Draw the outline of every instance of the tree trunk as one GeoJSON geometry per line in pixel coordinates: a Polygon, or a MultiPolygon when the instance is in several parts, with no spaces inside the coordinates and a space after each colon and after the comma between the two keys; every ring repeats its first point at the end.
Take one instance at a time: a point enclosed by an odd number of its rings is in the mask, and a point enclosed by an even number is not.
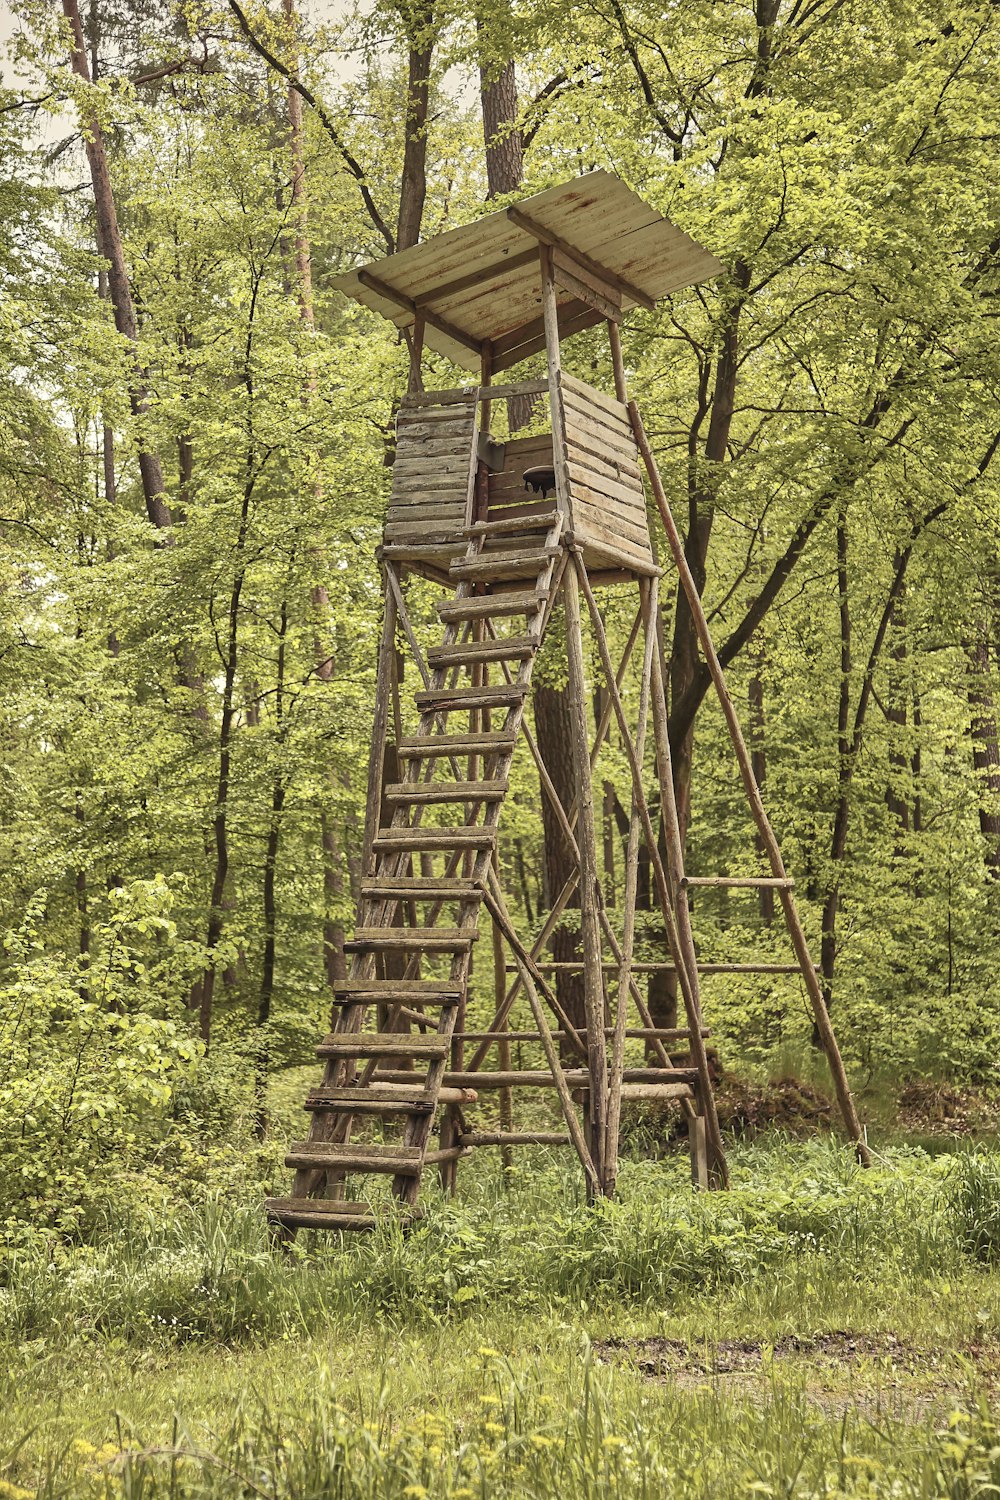
{"type": "Polygon", "coordinates": [[[979,786],[979,824],[984,843],[984,859],[987,872],[992,879],[1000,881],[1000,737],[996,704],[991,679],[991,657],[988,634],[983,621],[969,650],[970,670],[968,697],[972,713],[971,732],[973,751],[973,764],[979,786]]]}
{"type": "Polygon", "coordinates": [[[429,81],[435,36],[433,3],[428,0],[409,0],[398,7],[408,41],[408,72],[404,127],[405,132],[404,155],[396,238],[397,253],[419,242],[426,195],[427,126],[429,99],[429,81]]]}
{"type": "MultiPolygon", "coordinates": [[[[313,300],[307,190],[303,135],[303,101],[299,92],[290,86],[286,94],[290,129],[291,189],[297,300],[300,318],[311,329],[315,321],[313,300]]],[[[324,972],[329,986],[346,979],[347,969],[344,953],[345,934],[343,924],[334,913],[343,896],[343,876],[337,834],[330,811],[324,807],[320,814],[320,835],[322,855],[324,912],[323,925],[324,972]]],[[[334,654],[323,638],[323,628],[329,621],[329,597],[325,584],[318,580],[312,585],[310,598],[315,620],[314,649],[317,679],[328,683],[333,675],[334,654]]],[[[305,379],[303,400],[308,401],[316,391],[315,372],[308,370],[305,379]]],[[[283,9],[292,29],[296,26],[295,0],[283,0],[283,9]]],[[[313,555],[318,573],[324,571],[325,559],[315,551],[313,555]]],[[[335,784],[332,773],[328,779],[332,788],[335,784]]],[[[424,120],[426,116],[426,89],[425,85],[424,120]]]]}
{"type": "MultiPolygon", "coordinates": [[[[577,790],[568,696],[565,690],[537,684],[533,692],[535,730],[540,753],[555,790],[566,810],[572,806],[577,790]]],[[[550,905],[577,868],[576,861],[567,844],[559,822],[547,797],[542,795],[542,813],[546,905],[550,905]]],[[[582,969],[568,971],[556,970],[556,991],[558,1000],[575,1027],[585,1026],[584,990],[582,969]]],[[[579,926],[561,924],[555,930],[552,939],[552,955],[555,962],[577,964],[581,961],[579,926]]],[[[579,892],[568,903],[568,909],[579,911],[579,892]]]]}
{"type": "MultiPolygon", "coordinates": [[[[85,147],[94,191],[99,251],[107,259],[109,292],[117,331],[130,342],[133,352],[133,371],[129,386],[130,405],[134,416],[141,421],[148,413],[148,396],[146,376],[138,358],[138,326],[125,258],[101,125],[95,113],[82,104],[81,111],[85,147]]],[[[139,465],[147,514],[153,525],[162,530],[170,530],[173,517],[165,500],[162,470],[158,455],[140,444],[139,465]]],[[[88,86],[92,82],[87,52],[77,0],[62,0],[62,9],[71,26],[73,42],[70,59],[73,72],[88,86]]]]}

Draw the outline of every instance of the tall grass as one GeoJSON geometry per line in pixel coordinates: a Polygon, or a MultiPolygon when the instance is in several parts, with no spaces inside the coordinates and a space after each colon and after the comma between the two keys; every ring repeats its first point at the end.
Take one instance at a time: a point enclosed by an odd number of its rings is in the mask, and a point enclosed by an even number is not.
{"type": "Polygon", "coordinates": [[[883,1414],[831,1419],[808,1402],[801,1388],[772,1372],[762,1401],[724,1401],[711,1387],[692,1394],[664,1391],[642,1396],[632,1382],[595,1369],[586,1351],[556,1380],[515,1374],[493,1350],[455,1351],[480,1365],[482,1394],[476,1411],[457,1418],[428,1402],[402,1419],[394,1413],[384,1385],[350,1412],[322,1377],[307,1402],[293,1407],[247,1393],[219,1430],[204,1429],[177,1415],[165,1431],[145,1433],[118,1426],[111,1442],[64,1441],[39,1456],[36,1487],[0,1482],[8,1500],[72,1500],[87,1495],[108,1500],[242,1500],[250,1495],[276,1500],[493,1500],[561,1496],[590,1500],[611,1496],[640,1500],[777,1496],[867,1497],[871,1500],[965,1500],[994,1493],[1000,1478],[998,1431],[984,1404],[955,1413],[949,1422],[910,1427],[883,1414]]]}
{"type": "Polygon", "coordinates": [[[1000,1158],[984,1152],[934,1159],[903,1149],[867,1173],[837,1144],[818,1142],[747,1150],[736,1163],[736,1188],[727,1194],[693,1194],[679,1164],[632,1163],[623,1174],[620,1198],[590,1207],[580,1200],[576,1174],[542,1157],[512,1179],[491,1171],[472,1178],[457,1201],[431,1200],[427,1218],[406,1235],[391,1219],[370,1236],[313,1242],[303,1235],[286,1254],[271,1247],[258,1200],[231,1203],[217,1195],[159,1216],[135,1212],[107,1224],[91,1246],[32,1245],[0,1260],[0,1337],[15,1341],[73,1333],[145,1341],[262,1339],[314,1330],[330,1319],[378,1317],[417,1324],[503,1303],[513,1310],[601,1305],[669,1306],[693,1293],[796,1274],[807,1262],[832,1275],[866,1279],[943,1275],[1000,1257],[1000,1158]]]}

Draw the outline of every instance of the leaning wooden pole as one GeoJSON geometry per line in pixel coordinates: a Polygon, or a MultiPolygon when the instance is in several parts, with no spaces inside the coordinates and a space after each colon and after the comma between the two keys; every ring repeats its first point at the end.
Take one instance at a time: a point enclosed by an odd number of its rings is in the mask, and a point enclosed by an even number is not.
{"type": "Polygon", "coordinates": [[[627,402],[633,430],[645,466],[701,646],[725,718],[755,825],[774,877],[784,883],[778,888],[787,927],[808,993],[820,1040],[829,1063],[843,1120],[854,1145],[858,1160],[865,1166],[871,1165],[871,1157],[857,1113],[839,1047],[836,1039],[776,839],[765,810],[740,725],[710,633],[700,595],[687,562],[682,542],[635,401],[627,402]]]}

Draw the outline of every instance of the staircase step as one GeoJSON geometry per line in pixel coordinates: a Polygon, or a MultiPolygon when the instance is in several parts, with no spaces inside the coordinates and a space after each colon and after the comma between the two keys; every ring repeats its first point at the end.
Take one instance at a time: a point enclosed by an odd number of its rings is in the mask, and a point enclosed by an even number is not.
{"type": "Polygon", "coordinates": [[[398,852],[424,850],[433,851],[487,848],[492,846],[496,837],[496,829],[490,826],[466,825],[443,828],[418,825],[414,827],[379,829],[372,846],[376,852],[398,852]]]}
{"type": "Polygon", "coordinates": [[[512,753],[515,742],[513,736],[505,732],[492,732],[483,734],[451,735],[439,734],[401,739],[396,750],[400,759],[416,759],[477,754],[483,755],[512,753]]]}
{"type": "Polygon", "coordinates": [[[506,592],[455,599],[449,597],[438,601],[438,613],[443,623],[451,623],[484,618],[534,614],[547,601],[547,591],[527,590],[516,592],[506,592]]]}
{"type": "Polygon", "coordinates": [[[415,703],[421,713],[461,711],[482,708],[497,709],[513,707],[522,701],[528,690],[527,685],[515,683],[468,687],[421,690],[414,695],[415,703]]]}
{"type": "Polygon", "coordinates": [[[537,638],[529,635],[519,635],[499,639],[473,640],[454,645],[435,647],[428,652],[428,665],[432,668],[514,659],[523,660],[535,654],[539,643],[537,638]]]}
{"type": "Polygon", "coordinates": [[[462,995],[460,987],[443,981],[402,979],[367,979],[336,982],[333,986],[334,1003],[346,1006],[357,1004],[379,1004],[426,1005],[448,1007],[458,1004],[462,995]]]}
{"type": "Polygon", "coordinates": [[[377,1221],[370,1204],[333,1200],[299,1198],[275,1199],[267,1199],[265,1205],[268,1218],[284,1227],[352,1230],[356,1231],[373,1229],[377,1221]]]}
{"type": "Polygon", "coordinates": [[[501,520],[473,522],[463,533],[468,538],[501,536],[538,530],[549,530],[561,516],[557,509],[541,513],[507,517],[501,520]]]}
{"type": "Polygon", "coordinates": [[[353,939],[343,945],[346,952],[390,951],[457,952],[468,948],[478,937],[477,929],[401,927],[380,927],[358,928],[353,939]]]}
{"type": "Polygon", "coordinates": [[[367,1057],[388,1056],[393,1057],[410,1055],[433,1059],[447,1056],[451,1045],[451,1038],[432,1034],[379,1032],[373,1033],[351,1032],[335,1032],[326,1036],[316,1049],[318,1057],[367,1057]]]}
{"type": "Polygon", "coordinates": [[[378,1115],[405,1113],[429,1114],[435,1110],[435,1100],[419,1087],[419,1079],[414,1084],[405,1088],[389,1085],[370,1085],[366,1087],[316,1088],[307,1095],[305,1106],[308,1111],[321,1112],[369,1113],[378,1115]]]}
{"type": "Polygon", "coordinates": [[[385,788],[384,796],[388,803],[409,805],[464,802],[471,801],[502,801],[507,792],[509,784],[505,777],[487,780],[469,781],[417,782],[389,783],[385,788]]]}
{"type": "Polygon", "coordinates": [[[483,895],[482,889],[470,880],[446,877],[436,878],[417,876],[377,876],[361,883],[361,898],[376,901],[400,900],[415,901],[480,901],[483,895]]]}
{"type": "Polygon", "coordinates": [[[524,552],[493,553],[471,559],[453,562],[449,569],[449,576],[457,580],[476,581],[490,581],[503,578],[537,575],[559,555],[560,548],[543,548],[524,552]]]}
{"type": "Polygon", "coordinates": [[[418,1175],[421,1169],[422,1153],[419,1147],[357,1143],[344,1144],[306,1141],[292,1143],[285,1158],[286,1167],[296,1170],[306,1169],[382,1173],[412,1176],[418,1175]]]}

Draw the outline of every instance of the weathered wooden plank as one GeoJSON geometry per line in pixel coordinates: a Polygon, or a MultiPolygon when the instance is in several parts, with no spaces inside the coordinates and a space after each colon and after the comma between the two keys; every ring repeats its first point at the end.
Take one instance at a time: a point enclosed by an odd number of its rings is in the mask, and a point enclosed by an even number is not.
{"type": "Polygon", "coordinates": [[[590,408],[571,394],[566,393],[565,406],[567,429],[567,438],[573,437],[582,444],[600,444],[598,451],[607,451],[619,454],[631,461],[636,461],[637,449],[631,434],[606,414],[598,412],[597,408],[590,408]]]}
{"type": "Polygon", "coordinates": [[[402,478],[421,477],[429,479],[444,478],[465,478],[470,459],[467,454],[456,454],[450,450],[439,454],[421,454],[399,451],[393,464],[393,474],[402,478]]]}
{"type": "Polygon", "coordinates": [[[639,507],[645,516],[645,499],[641,483],[632,484],[599,472],[580,461],[574,461],[574,454],[570,451],[568,469],[572,493],[576,485],[613,499],[622,501],[626,507],[639,507]]]}
{"type": "Polygon", "coordinates": [[[504,592],[459,599],[448,598],[439,602],[437,607],[440,618],[445,622],[456,622],[466,620],[536,613],[547,597],[547,593],[528,590],[517,592],[504,592]]]}
{"type": "Polygon", "coordinates": [[[650,544],[648,534],[644,526],[640,529],[612,510],[606,510],[584,498],[574,497],[573,523],[575,536],[579,540],[591,537],[599,541],[620,542],[637,551],[647,560],[650,555],[650,544]]]}
{"type": "MultiPolygon", "coordinates": [[[[570,261],[616,289],[634,302],[650,310],[655,309],[655,303],[646,293],[629,281],[610,270],[532,218],[517,206],[507,209],[508,218],[520,228],[531,234],[543,244],[559,251],[570,261]]],[[[613,232],[611,223],[602,224],[602,231],[610,236],[613,232]]]]}
{"type": "Polygon", "coordinates": [[[423,1034],[411,1032],[380,1032],[374,1033],[346,1032],[328,1034],[317,1047],[317,1055],[321,1057],[391,1057],[411,1055],[423,1058],[446,1057],[450,1047],[450,1038],[431,1033],[423,1034]]]}
{"type": "Polygon", "coordinates": [[[561,381],[564,391],[571,393],[588,404],[607,413],[619,421],[630,430],[630,423],[627,406],[614,397],[610,396],[563,370],[561,374],[561,381]]]}
{"type": "MultiPolygon", "coordinates": [[[[571,270],[564,257],[560,258],[564,264],[559,264],[554,253],[554,278],[561,288],[578,301],[585,303],[607,320],[617,320],[622,316],[620,296],[609,285],[605,290],[613,295],[609,296],[597,290],[581,277],[583,268],[579,266],[571,270]],[[618,300],[612,300],[616,295],[618,300]]],[[[597,282],[597,277],[589,277],[589,282],[597,282]]]]}
{"type": "Polygon", "coordinates": [[[464,404],[474,407],[478,399],[478,387],[464,387],[442,390],[407,394],[400,400],[400,414],[416,408],[425,409],[437,406],[453,406],[459,404],[464,404]]]}
{"type": "Polygon", "coordinates": [[[568,460],[594,473],[624,484],[636,494],[643,496],[644,492],[641,475],[635,457],[603,446],[594,441],[589,449],[573,436],[567,435],[567,452],[568,460]]]}

